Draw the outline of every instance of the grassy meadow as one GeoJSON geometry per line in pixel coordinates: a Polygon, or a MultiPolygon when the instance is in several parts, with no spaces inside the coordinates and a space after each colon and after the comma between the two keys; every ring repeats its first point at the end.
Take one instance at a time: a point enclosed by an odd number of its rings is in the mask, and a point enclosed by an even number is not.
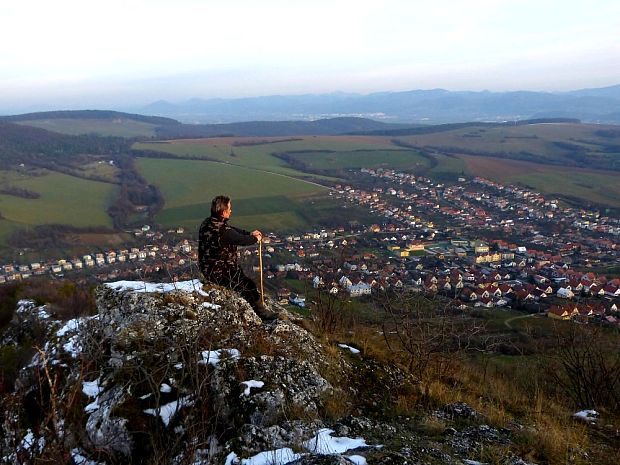
{"type": "Polygon", "coordinates": [[[32,225],[54,223],[71,225],[76,227],[89,226],[111,226],[111,221],[105,210],[114,196],[117,186],[111,184],[82,179],[55,172],[44,171],[38,176],[26,176],[13,172],[2,171],[0,175],[3,184],[25,189],[38,193],[40,197],[36,199],[27,199],[4,194],[0,195],[0,210],[5,219],[20,224],[32,225]]]}
{"type": "MultiPolygon", "coordinates": [[[[359,166],[351,152],[360,150],[383,151],[383,155],[375,155],[375,159],[382,159],[387,151],[396,149],[387,139],[361,136],[315,136],[296,138],[292,140],[284,138],[216,138],[174,141],[151,143],[134,143],[134,148],[138,150],[154,150],[164,152],[182,158],[200,158],[256,168],[294,176],[304,176],[305,174],[292,168],[284,161],[273,155],[275,153],[315,152],[318,160],[326,154],[319,151],[333,151],[332,157],[342,157],[343,161],[337,162],[340,168],[353,168],[359,166]]],[[[384,162],[375,160],[374,164],[384,162]]],[[[373,155],[364,155],[368,158],[373,155]]]]}
{"type": "Polygon", "coordinates": [[[299,162],[311,170],[332,171],[336,175],[344,170],[365,167],[385,167],[414,171],[442,181],[455,180],[459,175],[480,176],[507,183],[521,183],[549,195],[580,197],[588,201],[616,208],[620,207],[620,193],[615,172],[557,165],[567,154],[557,143],[566,142],[581,147],[593,157],[618,157],[610,152],[602,153],[602,144],[610,142],[599,134],[599,126],[579,124],[539,124],[508,127],[471,127],[433,134],[399,137],[401,141],[420,147],[431,147],[433,161],[420,155],[414,150],[405,150],[392,144],[389,138],[369,136],[331,136],[301,137],[292,140],[285,138],[215,138],[135,144],[135,148],[162,151],[181,158],[201,158],[271,171],[296,177],[304,176],[301,171],[294,169],[283,160],[271,154],[286,153],[288,157],[299,162]],[[485,156],[469,155],[469,152],[517,154],[523,152],[539,155],[541,163],[485,156]],[[444,154],[440,147],[460,148],[466,153],[444,154]]]}
{"type": "Polygon", "coordinates": [[[407,150],[397,149],[388,150],[384,149],[378,150],[371,150],[328,152],[314,152],[296,153],[288,155],[302,163],[308,168],[314,170],[335,170],[369,168],[416,169],[425,169],[429,167],[429,160],[422,157],[416,152],[407,150]]]}
{"type": "Polygon", "coordinates": [[[156,125],[148,123],[127,119],[92,119],[84,118],[80,119],[60,118],[57,119],[41,119],[21,121],[17,124],[36,127],[54,132],[70,135],[95,134],[103,136],[130,137],[154,137],[156,125]]]}
{"type": "Polygon", "coordinates": [[[495,158],[464,155],[459,157],[465,165],[465,173],[469,175],[476,175],[510,184],[520,183],[550,195],[555,194],[562,196],[578,197],[586,200],[620,209],[620,186],[617,173],[568,167],[545,165],[523,161],[494,159],[495,158]]]}
{"type": "MultiPolygon", "coordinates": [[[[342,182],[349,169],[380,167],[408,170],[442,181],[456,180],[459,175],[486,177],[504,183],[521,183],[550,196],[578,198],[620,209],[620,188],[617,172],[562,164],[568,155],[562,144],[568,142],[596,160],[618,160],[620,154],[613,153],[614,131],[605,126],[578,124],[539,124],[508,127],[470,127],[432,134],[398,137],[400,141],[422,148],[427,154],[393,144],[390,137],[370,136],[228,137],[136,143],[134,149],[159,151],[169,154],[172,158],[137,158],[136,166],[147,182],[160,187],[166,204],[155,220],[165,226],[183,225],[194,228],[209,212],[209,202],[213,196],[223,193],[233,196],[235,223],[243,227],[269,226],[270,231],[288,231],[328,223],[335,218],[342,220],[368,219],[361,209],[343,209],[327,196],[328,189],[306,180],[342,182]],[[508,156],[525,152],[539,156],[541,163],[479,155],[475,152],[508,156]]],[[[106,211],[117,191],[114,185],[42,170],[38,172],[0,171],[0,184],[37,192],[41,198],[30,199],[0,194],[0,245],[5,244],[8,237],[21,229],[43,224],[65,224],[75,226],[112,226],[106,211]]],[[[50,119],[22,122],[69,134],[95,133],[122,136],[153,136],[155,125],[131,120],[50,119]]],[[[119,169],[96,156],[75,169],[79,176],[118,182],[119,169]]]]}
{"type": "Polygon", "coordinates": [[[4,244],[10,235],[22,229],[45,224],[61,224],[79,227],[112,227],[112,221],[105,211],[115,197],[117,186],[111,184],[87,180],[54,172],[43,171],[36,176],[26,175],[11,171],[0,171],[0,183],[5,186],[12,186],[38,193],[41,197],[34,199],[23,198],[10,195],[0,194],[0,209],[3,219],[0,219],[0,244],[4,244]]]}
{"type": "Polygon", "coordinates": [[[233,199],[233,212],[235,223],[242,227],[260,224],[270,224],[269,230],[290,229],[307,226],[312,218],[306,218],[304,210],[312,197],[326,195],[328,190],[324,187],[301,180],[250,168],[206,161],[165,159],[137,159],[137,166],[142,176],[150,183],[159,187],[166,201],[163,210],[156,216],[156,221],[167,226],[181,225],[192,227],[196,225],[209,215],[211,199],[220,194],[230,195],[233,199]]]}

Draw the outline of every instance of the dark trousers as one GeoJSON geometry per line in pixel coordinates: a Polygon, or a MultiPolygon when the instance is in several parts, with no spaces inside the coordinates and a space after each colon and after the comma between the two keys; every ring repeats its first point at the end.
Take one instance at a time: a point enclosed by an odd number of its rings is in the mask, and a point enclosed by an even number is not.
{"type": "Polygon", "coordinates": [[[203,273],[207,281],[229,288],[237,292],[249,303],[253,306],[260,301],[260,294],[255,283],[245,275],[243,271],[240,267],[233,269],[221,272],[208,272],[203,273]]]}

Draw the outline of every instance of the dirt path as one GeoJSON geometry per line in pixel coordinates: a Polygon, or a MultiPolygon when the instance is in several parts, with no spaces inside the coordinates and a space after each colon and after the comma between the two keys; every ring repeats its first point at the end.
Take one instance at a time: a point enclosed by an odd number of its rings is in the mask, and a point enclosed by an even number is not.
{"type": "Polygon", "coordinates": [[[526,315],[522,315],[513,317],[506,320],[504,322],[505,325],[508,329],[513,330],[513,328],[511,325],[512,322],[519,319],[523,319],[533,317],[537,314],[528,314],[526,315]]]}

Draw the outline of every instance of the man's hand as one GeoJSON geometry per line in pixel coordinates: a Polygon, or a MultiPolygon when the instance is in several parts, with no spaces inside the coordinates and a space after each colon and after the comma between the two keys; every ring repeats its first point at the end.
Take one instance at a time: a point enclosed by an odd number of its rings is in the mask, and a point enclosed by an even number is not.
{"type": "Polygon", "coordinates": [[[250,234],[255,237],[256,237],[259,242],[262,241],[262,232],[258,230],[255,230],[250,233],[250,234]]]}

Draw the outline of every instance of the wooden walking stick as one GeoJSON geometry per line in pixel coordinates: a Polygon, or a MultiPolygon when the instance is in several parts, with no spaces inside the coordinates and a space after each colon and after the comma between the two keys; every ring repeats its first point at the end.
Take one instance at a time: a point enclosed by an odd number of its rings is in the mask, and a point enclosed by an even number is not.
{"type": "Polygon", "coordinates": [[[261,302],[264,308],[264,298],[263,279],[263,275],[262,254],[262,236],[259,240],[259,257],[260,279],[260,286],[261,298],[261,302]]]}

